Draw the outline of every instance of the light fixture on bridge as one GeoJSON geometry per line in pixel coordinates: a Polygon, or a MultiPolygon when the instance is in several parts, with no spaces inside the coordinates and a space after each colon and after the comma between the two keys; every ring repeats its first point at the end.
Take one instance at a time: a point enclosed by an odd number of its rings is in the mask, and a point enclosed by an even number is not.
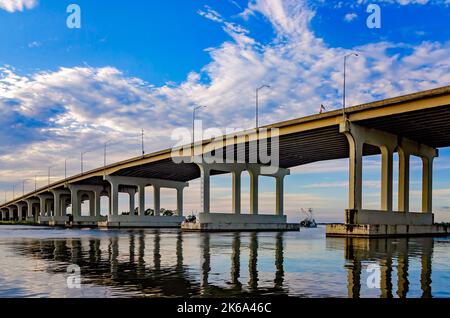
{"type": "Polygon", "coordinates": [[[194,107],[193,111],[192,124],[192,145],[194,145],[195,141],[195,127],[196,111],[202,108],[207,108],[207,106],[200,105],[195,107],[194,107]]]}
{"type": "Polygon", "coordinates": [[[344,70],[343,89],[343,115],[345,120],[346,112],[345,114],[346,108],[346,71],[347,59],[352,56],[358,57],[360,55],[358,54],[354,52],[353,52],[344,56],[344,70]]]}
{"type": "Polygon", "coordinates": [[[85,173],[84,172],[84,168],[83,170],[84,166],[83,168],[84,155],[92,151],[89,151],[91,150],[87,151],[81,152],[81,174],[85,173]]]}
{"type": "Polygon", "coordinates": [[[256,119],[255,117],[256,123],[256,127],[254,128],[258,129],[259,127],[259,91],[265,88],[271,89],[270,88],[272,87],[268,85],[262,85],[256,89],[256,119]]]}

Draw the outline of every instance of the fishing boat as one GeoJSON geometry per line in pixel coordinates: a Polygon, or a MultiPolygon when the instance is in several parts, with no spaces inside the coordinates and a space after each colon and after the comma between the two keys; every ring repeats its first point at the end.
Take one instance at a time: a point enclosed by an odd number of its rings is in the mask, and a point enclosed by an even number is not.
{"type": "Polygon", "coordinates": [[[312,208],[304,209],[303,207],[301,210],[305,217],[300,223],[300,226],[306,228],[317,228],[317,224],[314,218],[312,208]]]}

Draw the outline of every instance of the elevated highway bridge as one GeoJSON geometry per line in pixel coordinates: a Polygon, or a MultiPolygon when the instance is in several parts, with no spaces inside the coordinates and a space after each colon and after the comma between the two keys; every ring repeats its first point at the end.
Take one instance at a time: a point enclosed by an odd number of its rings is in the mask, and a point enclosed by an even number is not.
{"type": "Polygon", "coordinates": [[[450,146],[450,86],[439,88],[355,106],[344,110],[338,110],[281,122],[231,135],[205,140],[175,149],[167,149],[105,166],[58,181],[2,204],[0,210],[2,219],[32,219],[42,223],[66,224],[69,219],[74,225],[137,226],[166,227],[179,226],[183,219],[183,190],[191,180],[201,178],[201,193],[202,211],[195,225],[187,224],[186,229],[215,230],[278,230],[289,229],[284,212],[283,200],[284,178],[289,175],[289,168],[320,161],[349,158],[349,199],[345,228],[329,227],[329,232],[368,234],[408,234],[415,227],[421,227],[418,231],[435,232],[432,204],[433,159],[438,156],[438,149],[450,146]],[[382,160],[381,211],[362,210],[362,157],[381,153],[382,160]],[[233,177],[233,208],[228,215],[210,212],[210,175],[231,173],[233,177]],[[423,163],[422,211],[409,211],[409,162],[412,155],[420,157],[423,163]],[[274,177],[276,181],[276,210],[272,216],[260,215],[258,209],[258,178],[262,175],[274,177]],[[160,216],[160,188],[173,188],[177,190],[177,215],[170,217],[160,216]],[[241,174],[244,170],[250,173],[250,215],[241,214],[241,174]],[[398,207],[393,207],[393,168],[393,153],[399,153],[399,172],[398,207]],[[130,215],[119,215],[118,206],[118,192],[130,193],[130,215]],[[145,215],[145,189],[148,185],[154,188],[154,216],[145,215]],[[105,218],[100,215],[100,196],[109,196],[109,215],[105,218]],[[261,146],[264,142],[270,150],[271,162],[265,162],[261,155],[261,146]],[[80,207],[83,200],[90,200],[90,216],[82,216],[80,207]],[[203,157],[217,157],[218,152],[226,160],[219,162],[210,162],[203,157]],[[134,197],[135,193],[139,193],[136,215],[134,197]],[[66,209],[72,205],[72,217],[67,216],[66,209]],[[265,169],[275,164],[275,169],[265,169]]]}

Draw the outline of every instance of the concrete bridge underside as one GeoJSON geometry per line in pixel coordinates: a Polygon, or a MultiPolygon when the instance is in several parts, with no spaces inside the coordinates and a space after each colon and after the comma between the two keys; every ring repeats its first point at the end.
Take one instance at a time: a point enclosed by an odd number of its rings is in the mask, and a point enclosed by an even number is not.
{"type": "MultiPolygon", "coordinates": [[[[225,137],[230,146],[224,147],[223,140],[204,140],[188,147],[179,152],[179,156],[186,157],[195,154],[216,154],[223,150],[223,158],[245,158],[243,165],[233,160],[219,169],[194,162],[177,163],[173,161],[172,149],[165,150],[103,167],[57,182],[37,191],[16,199],[1,206],[3,216],[8,213],[7,209],[32,198],[47,194],[52,190],[63,190],[72,187],[96,187],[110,197],[110,216],[117,213],[112,207],[115,197],[110,194],[114,186],[111,178],[127,178],[131,181],[124,185],[139,192],[140,183],[136,180],[146,179],[172,183],[171,187],[175,188],[191,180],[202,178],[202,194],[203,214],[214,214],[209,211],[209,196],[204,200],[205,194],[209,193],[209,178],[216,174],[231,173],[236,181],[236,174],[246,170],[250,172],[256,170],[251,168],[250,158],[258,158],[258,148],[252,146],[256,142],[267,141],[269,149],[274,141],[278,141],[279,167],[286,177],[289,168],[315,162],[346,158],[350,158],[349,203],[346,218],[345,235],[349,234],[349,225],[386,225],[429,226],[433,225],[432,202],[432,174],[433,160],[438,154],[438,148],[450,146],[450,86],[408,95],[348,108],[343,115],[342,110],[296,119],[262,127],[261,129],[225,137]],[[382,154],[382,199],[380,211],[363,211],[362,206],[362,156],[382,154]],[[415,213],[409,210],[409,159],[412,155],[420,157],[423,162],[423,181],[422,210],[415,213]],[[394,152],[399,154],[399,207],[392,207],[392,177],[394,168],[392,164],[394,152]]],[[[283,183],[279,175],[273,174],[279,185],[277,193],[279,210],[273,214],[283,216],[283,183]]],[[[234,214],[240,215],[240,183],[233,182],[234,214]]],[[[261,173],[256,172],[250,192],[254,195],[253,202],[257,201],[258,194],[257,181],[261,173]]],[[[258,214],[257,206],[253,206],[252,214],[258,214]]],[[[265,166],[262,161],[255,166],[265,166]]],[[[149,181],[147,185],[155,186],[149,181]]]]}

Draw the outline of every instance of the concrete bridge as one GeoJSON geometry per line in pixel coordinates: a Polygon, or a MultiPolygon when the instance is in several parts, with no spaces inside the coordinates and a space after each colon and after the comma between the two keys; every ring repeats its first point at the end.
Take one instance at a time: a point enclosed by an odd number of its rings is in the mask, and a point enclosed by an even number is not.
{"type": "Polygon", "coordinates": [[[450,146],[450,86],[365,104],[349,108],[277,123],[256,129],[206,140],[174,149],[168,149],[116,163],[59,181],[0,205],[2,219],[25,219],[36,220],[42,224],[63,225],[69,222],[73,225],[97,225],[109,227],[179,227],[183,220],[183,189],[188,186],[189,181],[200,178],[202,210],[195,224],[182,224],[185,230],[297,230],[297,226],[287,224],[284,212],[284,180],[290,173],[289,168],[314,162],[345,158],[349,158],[349,199],[345,225],[329,225],[326,232],[330,235],[346,235],[367,236],[445,234],[449,230],[434,225],[432,202],[433,162],[439,153],[438,148],[450,146]],[[377,211],[363,209],[362,198],[362,157],[381,153],[381,209],[377,211]],[[232,195],[232,213],[214,213],[210,208],[210,176],[230,172],[233,178],[232,195]],[[411,156],[418,156],[423,162],[422,211],[410,211],[409,170],[411,156]],[[273,215],[260,215],[258,207],[258,180],[260,176],[274,177],[276,184],[276,208],[273,215]],[[160,188],[172,188],[177,190],[177,212],[175,216],[160,216],[160,188]],[[241,214],[241,175],[244,170],[250,173],[250,214],[241,214]],[[393,154],[398,152],[399,168],[398,207],[393,207],[393,154]],[[154,188],[154,216],[145,215],[145,189],[148,185],[154,188]],[[121,192],[130,194],[130,215],[119,215],[118,196],[121,192]],[[103,195],[109,197],[109,212],[107,217],[100,216],[100,199],[103,195]],[[81,216],[80,204],[89,200],[90,216],[81,216]],[[270,148],[271,162],[266,161],[267,152],[261,153],[263,147],[270,148]],[[136,214],[134,200],[135,192],[139,194],[136,214]],[[73,209],[70,217],[65,213],[69,204],[73,209]]]}

